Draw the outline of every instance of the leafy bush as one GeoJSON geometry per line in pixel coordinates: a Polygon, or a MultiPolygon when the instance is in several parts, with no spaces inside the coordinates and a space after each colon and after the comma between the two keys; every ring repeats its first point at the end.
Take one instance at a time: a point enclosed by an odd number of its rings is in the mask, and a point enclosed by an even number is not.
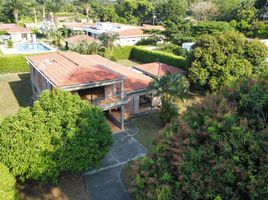
{"type": "Polygon", "coordinates": [[[193,47],[193,49],[189,57],[190,68],[189,69],[189,77],[191,81],[196,87],[213,91],[219,90],[222,87],[230,85],[235,80],[249,77],[260,73],[265,65],[265,60],[268,55],[267,47],[258,40],[248,40],[241,34],[234,32],[230,32],[223,34],[214,36],[210,35],[205,35],[200,38],[193,47]]]}
{"type": "Polygon", "coordinates": [[[217,199],[256,199],[265,200],[268,195],[268,187],[267,183],[268,177],[268,122],[261,118],[262,113],[256,112],[255,108],[261,102],[262,109],[266,109],[268,105],[267,96],[268,81],[266,79],[259,81],[248,80],[237,87],[231,88],[232,93],[225,97],[221,94],[213,96],[208,96],[201,104],[191,106],[178,121],[170,125],[162,134],[157,142],[157,147],[154,153],[150,156],[139,161],[137,168],[137,174],[135,182],[135,191],[136,199],[202,199],[206,200],[217,199]],[[256,91],[261,84],[265,84],[264,92],[256,91]],[[262,100],[255,102],[257,96],[261,96],[262,100]],[[260,115],[260,118],[254,119],[256,114],[260,115]],[[244,103],[245,100],[252,103],[244,103]],[[256,106],[244,106],[252,104],[256,106]],[[246,116],[242,113],[248,113],[246,116]]]}
{"type": "Polygon", "coordinates": [[[185,58],[181,57],[182,56],[177,56],[173,54],[168,53],[159,51],[154,51],[145,49],[142,47],[133,47],[132,51],[131,52],[131,59],[146,63],[151,62],[157,62],[157,61],[173,66],[183,68],[185,69],[186,67],[186,62],[185,58]]]}
{"type": "Polygon", "coordinates": [[[25,56],[21,55],[11,55],[13,56],[9,55],[11,56],[0,56],[0,74],[3,73],[10,73],[23,72],[27,72],[29,71],[29,67],[26,60],[25,56]]]}
{"type": "Polygon", "coordinates": [[[129,59],[131,54],[131,52],[133,48],[133,46],[122,46],[124,47],[117,46],[119,47],[113,47],[113,51],[111,57],[115,58],[114,59],[114,60],[118,60],[129,59]]]}
{"type": "Polygon", "coordinates": [[[34,104],[32,108],[25,108],[20,110],[17,115],[4,120],[0,126],[0,160],[11,169],[12,174],[22,180],[28,179],[46,181],[52,180],[56,181],[60,173],[64,171],[79,172],[95,166],[107,153],[112,142],[111,131],[100,108],[93,106],[86,101],[81,100],[79,96],[63,91],[55,91],[51,94],[45,90],[34,104]]]}
{"type": "Polygon", "coordinates": [[[16,182],[15,178],[11,175],[7,167],[0,163],[0,199],[10,200],[14,200],[17,199],[17,195],[15,187],[16,182]]]}

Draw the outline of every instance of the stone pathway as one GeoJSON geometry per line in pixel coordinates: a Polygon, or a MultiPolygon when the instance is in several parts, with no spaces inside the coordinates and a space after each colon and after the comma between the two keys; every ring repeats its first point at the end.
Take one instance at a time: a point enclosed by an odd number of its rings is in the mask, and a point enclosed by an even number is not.
{"type": "Polygon", "coordinates": [[[122,132],[113,135],[114,143],[110,151],[104,159],[99,169],[85,173],[84,176],[84,180],[86,188],[91,200],[106,200],[110,199],[117,200],[128,200],[129,198],[128,194],[124,186],[121,181],[120,176],[121,170],[124,165],[129,161],[137,158],[145,156],[147,153],[147,149],[135,139],[127,132],[122,132]]]}

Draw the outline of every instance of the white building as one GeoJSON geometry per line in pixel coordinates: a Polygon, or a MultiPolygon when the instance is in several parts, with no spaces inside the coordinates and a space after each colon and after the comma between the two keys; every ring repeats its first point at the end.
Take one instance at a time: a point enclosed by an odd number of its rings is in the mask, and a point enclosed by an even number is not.
{"type": "Polygon", "coordinates": [[[12,23],[8,24],[0,24],[0,30],[2,31],[6,31],[9,36],[10,39],[14,42],[25,42],[30,41],[32,40],[31,31],[28,29],[24,27],[22,27],[12,23]]]}
{"type": "Polygon", "coordinates": [[[120,39],[115,42],[115,45],[123,46],[134,45],[138,42],[151,36],[147,33],[144,33],[144,30],[164,30],[163,27],[159,26],[153,26],[149,25],[143,26],[136,26],[120,24],[116,23],[104,22],[99,22],[92,26],[84,27],[83,29],[86,33],[88,35],[95,38],[99,36],[100,34],[104,33],[113,32],[118,33],[120,39]]]}

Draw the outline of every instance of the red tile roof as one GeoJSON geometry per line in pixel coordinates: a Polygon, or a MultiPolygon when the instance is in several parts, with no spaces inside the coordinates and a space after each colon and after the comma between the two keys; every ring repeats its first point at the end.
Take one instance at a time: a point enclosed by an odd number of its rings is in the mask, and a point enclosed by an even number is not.
{"type": "Polygon", "coordinates": [[[30,30],[24,27],[19,26],[13,23],[7,24],[1,24],[0,22],[0,30],[4,30],[8,32],[9,34],[16,33],[30,33],[30,30]]]}
{"type": "Polygon", "coordinates": [[[34,64],[34,66],[44,74],[51,82],[55,84],[56,87],[64,87],[77,85],[81,84],[85,84],[123,78],[121,74],[115,72],[103,66],[103,63],[97,62],[93,59],[89,57],[84,56],[74,52],[62,52],[58,53],[54,52],[55,53],[50,53],[46,54],[31,56],[27,57],[30,62],[34,64]]]}
{"type": "Polygon", "coordinates": [[[121,65],[117,63],[104,58],[98,55],[89,55],[86,57],[88,57],[97,61],[96,62],[102,63],[104,66],[112,70],[125,76],[124,83],[124,91],[125,93],[129,93],[141,90],[143,90],[148,88],[149,84],[152,80],[152,78],[136,71],[131,68],[126,67],[121,65]]]}
{"type": "Polygon", "coordinates": [[[75,35],[77,36],[70,37],[64,40],[67,42],[71,44],[85,42],[83,41],[90,43],[92,43],[96,41],[96,39],[92,37],[85,35],[75,35]]]}
{"type": "Polygon", "coordinates": [[[118,33],[120,37],[132,37],[145,36],[149,36],[149,34],[143,32],[145,31],[140,27],[141,28],[136,28],[126,29],[118,31],[116,32],[118,33]]]}
{"type": "Polygon", "coordinates": [[[152,62],[154,63],[149,63],[138,66],[135,66],[135,68],[152,77],[160,77],[164,76],[167,72],[175,74],[184,74],[184,76],[187,72],[186,71],[169,65],[158,62],[152,62]]]}

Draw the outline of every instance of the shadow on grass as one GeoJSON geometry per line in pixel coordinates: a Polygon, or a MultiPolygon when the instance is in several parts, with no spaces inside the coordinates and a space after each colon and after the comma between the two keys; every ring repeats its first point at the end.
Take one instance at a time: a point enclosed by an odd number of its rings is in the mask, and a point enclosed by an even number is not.
{"type": "Polygon", "coordinates": [[[28,73],[24,73],[22,74],[18,74],[18,76],[20,79],[21,80],[10,82],[9,81],[9,85],[20,107],[24,107],[31,106],[33,102],[31,96],[32,98],[32,90],[31,85],[30,74],[28,73]]]}

